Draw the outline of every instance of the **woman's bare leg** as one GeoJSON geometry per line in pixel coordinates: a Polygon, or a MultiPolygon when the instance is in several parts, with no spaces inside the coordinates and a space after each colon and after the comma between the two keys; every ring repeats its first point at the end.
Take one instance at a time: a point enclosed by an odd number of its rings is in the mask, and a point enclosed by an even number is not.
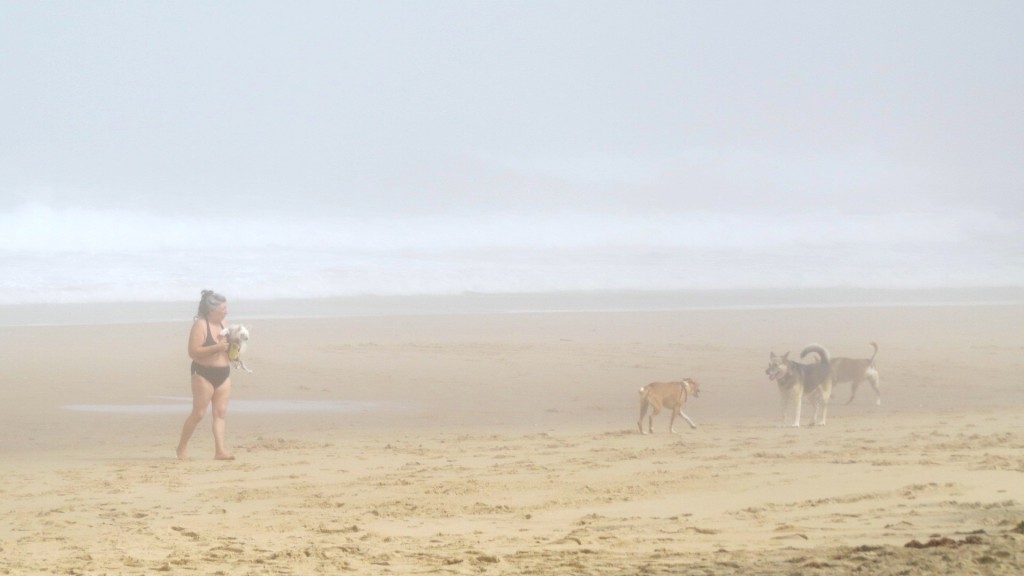
{"type": "Polygon", "coordinates": [[[197,375],[192,375],[192,384],[193,405],[191,414],[186,420],[183,426],[179,443],[177,450],[177,457],[182,460],[188,460],[187,445],[196,427],[203,418],[214,394],[214,388],[208,381],[197,375]]]}
{"type": "Polygon", "coordinates": [[[212,396],[213,416],[213,431],[215,443],[215,458],[219,460],[233,460],[234,456],[225,450],[224,444],[225,428],[225,420],[231,389],[231,382],[229,377],[224,383],[217,387],[212,396]]]}

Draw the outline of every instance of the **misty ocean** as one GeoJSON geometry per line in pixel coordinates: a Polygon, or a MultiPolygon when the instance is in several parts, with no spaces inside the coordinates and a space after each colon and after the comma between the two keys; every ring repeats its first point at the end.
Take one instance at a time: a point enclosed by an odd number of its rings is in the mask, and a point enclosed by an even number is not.
{"type": "MultiPolygon", "coordinates": [[[[7,85],[0,173],[0,306],[196,302],[202,289],[217,290],[235,303],[273,300],[391,298],[372,310],[409,309],[399,298],[436,297],[476,309],[483,294],[604,294],[585,305],[617,308],[691,305],[691,299],[607,298],[608,293],[734,291],[728,305],[789,305],[766,293],[772,290],[933,290],[1024,287],[1024,209],[1019,67],[1019,7],[989,6],[934,10],[849,3],[849,12],[820,7],[788,11],[761,2],[742,8],[714,2],[582,3],[587,13],[535,3],[474,2],[440,8],[431,3],[311,3],[280,28],[283,7],[273,4],[247,6],[245,19],[228,9],[188,9],[173,3],[137,3],[116,17],[88,6],[25,2],[1,19],[7,85]]],[[[580,298],[554,297],[543,308],[581,307],[580,298]]]]}
{"type": "MultiPolygon", "coordinates": [[[[807,225],[780,227],[772,214],[701,213],[664,215],[455,213],[437,216],[296,217],[236,216],[223,221],[117,210],[55,209],[37,203],[0,215],[0,305],[67,303],[192,302],[205,287],[219,291],[233,301],[326,298],[659,291],[774,290],[841,288],[888,290],[1024,286],[1024,254],[1015,222],[985,215],[901,214],[813,219],[807,225]],[[209,230],[223,230],[223,238],[213,239],[209,230]]],[[[763,298],[747,297],[730,300],[733,305],[764,304],[763,298]]],[[[596,307],[615,307],[602,299],[596,307]]]]}

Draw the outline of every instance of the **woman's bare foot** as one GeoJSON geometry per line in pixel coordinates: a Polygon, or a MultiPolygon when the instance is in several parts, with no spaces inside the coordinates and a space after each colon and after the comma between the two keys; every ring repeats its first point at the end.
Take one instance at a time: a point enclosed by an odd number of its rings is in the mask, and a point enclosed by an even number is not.
{"type": "Polygon", "coordinates": [[[215,455],[215,459],[218,460],[234,460],[235,458],[232,454],[228,453],[219,453],[215,455]]]}
{"type": "Polygon", "coordinates": [[[187,448],[179,446],[176,451],[178,460],[188,460],[190,459],[187,452],[187,448]]]}

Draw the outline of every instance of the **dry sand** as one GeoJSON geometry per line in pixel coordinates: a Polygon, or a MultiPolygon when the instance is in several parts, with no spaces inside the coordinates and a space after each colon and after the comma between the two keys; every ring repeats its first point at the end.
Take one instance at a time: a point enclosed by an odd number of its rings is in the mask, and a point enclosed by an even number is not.
{"type": "Polygon", "coordinates": [[[227,439],[238,460],[214,462],[208,416],[191,443],[192,462],[173,459],[177,436],[188,409],[187,308],[180,322],[0,328],[0,499],[0,574],[513,574],[1021,574],[1024,566],[1024,305],[382,316],[310,319],[247,319],[240,304],[229,319],[248,323],[254,336],[248,360],[254,374],[235,373],[227,439]],[[867,385],[848,406],[849,385],[838,387],[824,428],[780,429],[778,393],[763,375],[769,351],[796,351],[813,340],[844,356],[868,356],[870,340],[878,341],[884,404],[877,406],[867,385]],[[645,382],[685,377],[701,380],[703,394],[686,408],[700,428],[669,435],[667,414],[656,419],[653,437],[637,433],[637,388],[645,382]]]}

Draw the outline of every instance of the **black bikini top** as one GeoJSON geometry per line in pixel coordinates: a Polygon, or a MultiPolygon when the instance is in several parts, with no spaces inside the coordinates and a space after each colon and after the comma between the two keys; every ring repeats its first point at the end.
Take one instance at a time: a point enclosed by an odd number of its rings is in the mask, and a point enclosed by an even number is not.
{"type": "MultiPolygon", "coordinates": [[[[213,345],[217,343],[212,334],[209,321],[210,320],[206,319],[207,325],[207,336],[202,346],[208,346],[213,345]]],[[[221,325],[223,329],[223,324],[221,324],[221,325]]]]}

